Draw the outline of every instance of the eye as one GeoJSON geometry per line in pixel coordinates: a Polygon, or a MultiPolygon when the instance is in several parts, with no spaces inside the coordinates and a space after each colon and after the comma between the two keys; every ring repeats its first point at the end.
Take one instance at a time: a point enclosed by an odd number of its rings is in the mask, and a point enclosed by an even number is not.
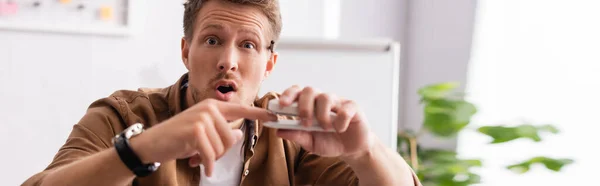
{"type": "Polygon", "coordinates": [[[245,42],[243,45],[244,48],[250,49],[254,49],[255,47],[255,45],[253,43],[249,42],[245,42]]]}
{"type": "Polygon", "coordinates": [[[219,43],[218,39],[214,37],[208,37],[207,39],[206,37],[205,43],[209,45],[218,45],[219,43]]]}

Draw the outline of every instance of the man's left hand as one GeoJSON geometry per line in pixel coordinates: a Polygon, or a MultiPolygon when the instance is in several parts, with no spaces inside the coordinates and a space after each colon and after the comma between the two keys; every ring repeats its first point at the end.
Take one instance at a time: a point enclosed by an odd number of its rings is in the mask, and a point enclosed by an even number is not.
{"type": "Polygon", "coordinates": [[[299,119],[301,119],[302,125],[307,126],[316,125],[312,122],[315,117],[322,128],[329,129],[335,129],[336,132],[313,132],[290,130],[280,130],[277,132],[278,136],[295,142],[302,146],[306,150],[318,155],[328,157],[357,157],[367,152],[373,147],[374,141],[374,136],[369,129],[366,117],[359,109],[357,105],[354,101],[341,99],[332,94],[322,93],[311,87],[302,88],[298,86],[292,86],[283,92],[280,98],[280,105],[284,107],[290,105],[296,101],[298,105],[299,119]],[[337,116],[332,119],[330,115],[333,111],[337,116]]]}

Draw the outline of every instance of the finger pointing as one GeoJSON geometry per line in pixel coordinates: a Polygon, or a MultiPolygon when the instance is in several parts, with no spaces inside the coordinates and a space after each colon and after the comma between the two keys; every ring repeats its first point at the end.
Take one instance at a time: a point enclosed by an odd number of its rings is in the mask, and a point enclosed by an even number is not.
{"type": "Polygon", "coordinates": [[[233,103],[224,102],[220,102],[217,107],[222,114],[226,120],[236,120],[242,118],[253,120],[272,121],[276,121],[278,116],[274,114],[265,109],[233,103]]]}

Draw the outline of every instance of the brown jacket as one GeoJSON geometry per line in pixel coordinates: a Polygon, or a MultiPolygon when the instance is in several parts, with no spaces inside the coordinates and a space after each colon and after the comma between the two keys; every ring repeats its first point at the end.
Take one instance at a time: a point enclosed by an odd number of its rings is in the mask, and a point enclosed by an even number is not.
{"type": "MultiPolygon", "coordinates": [[[[43,171],[26,180],[23,185],[38,185],[49,171],[65,165],[84,157],[112,147],[111,138],[132,124],[139,123],[151,127],[183,111],[185,92],[184,85],[187,81],[187,73],[173,85],[162,89],[140,89],[136,91],[121,90],[114,93],[110,96],[93,102],[84,116],[73,128],[66,142],[60,149],[49,166],[43,171]]],[[[273,185],[358,185],[358,179],[350,167],[345,163],[336,158],[326,158],[311,154],[293,142],[276,137],[274,129],[262,127],[260,122],[257,123],[250,121],[244,144],[246,144],[243,170],[238,173],[241,177],[240,185],[254,186],[273,185]]],[[[162,162],[161,168],[149,176],[135,179],[133,185],[155,186],[162,185],[180,185],[185,186],[189,185],[198,186],[200,177],[200,168],[190,168],[186,159],[162,162]]],[[[268,100],[277,98],[277,94],[269,93],[255,101],[254,105],[265,108],[268,100]]]]}

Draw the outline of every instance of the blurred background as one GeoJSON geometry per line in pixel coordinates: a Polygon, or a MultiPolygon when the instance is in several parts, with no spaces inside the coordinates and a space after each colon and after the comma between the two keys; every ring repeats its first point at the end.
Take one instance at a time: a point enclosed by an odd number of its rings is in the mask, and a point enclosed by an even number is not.
{"type": "MultiPolygon", "coordinates": [[[[600,161],[594,137],[600,129],[597,117],[600,103],[600,24],[600,2],[588,0],[377,0],[280,0],[283,23],[282,38],[339,40],[378,39],[382,38],[395,40],[401,44],[398,127],[400,151],[420,173],[427,185],[593,185],[600,161]],[[433,148],[438,154],[424,151],[433,148]]],[[[162,74],[181,74],[186,71],[180,61],[180,41],[182,34],[183,1],[135,0],[127,1],[129,17],[118,17],[124,11],[119,1],[106,5],[92,4],[82,8],[78,0],[0,0],[0,96],[17,103],[25,99],[48,99],[47,94],[55,94],[56,105],[10,104],[2,103],[0,117],[7,118],[13,112],[23,112],[32,107],[73,106],[81,116],[92,100],[75,100],[66,94],[43,91],[48,87],[70,87],[88,83],[97,83],[96,87],[78,91],[101,98],[118,89],[135,89],[139,87],[162,87],[175,81],[155,78],[162,74]],[[74,18],[36,27],[21,22],[13,16],[28,10],[23,4],[34,6],[37,2],[47,6],[72,5],[75,9],[58,16],[74,18]],[[72,31],[53,28],[53,24],[80,21],[84,15],[77,12],[93,6],[101,19],[126,20],[122,22],[107,21],[98,26],[128,25],[128,29],[94,29],[72,31]],[[59,82],[27,81],[31,73],[71,82],[67,85],[59,82]],[[92,76],[115,83],[108,84],[78,81],[76,76],[92,76]],[[18,95],[6,95],[4,90],[25,89],[31,90],[18,95]],[[130,73],[127,69],[137,69],[141,74],[124,78],[118,74],[130,73]],[[63,100],[69,100],[74,105],[63,105],[63,100]],[[45,69],[61,69],[52,72],[45,69]]],[[[56,152],[61,144],[51,143],[49,139],[66,139],[74,121],[56,124],[55,130],[42,133],[29,133],[26,126],[14,126],[10,120],[0,124],[1,145],[9,146],[12,140],[35,140],[36,147],[4,148],[1,153],[17,159],[1,159],[2,164],[21,160],[19,153],[32,152],[39,148],[39,152],[56,152]],[[18,139],[5,137],[19,135],[18,139]]],[[[23,163],[26,167],[2,167],[1,172],[8,177],[7,185],[16,185],[48,165],[23,163]]],[[[35,156],[42,162],[51,162],[51,154],[35,156]]],[[[30,123],[45,122],[32,116],[23,119],[30,123]]],[[[59,109],[52,114],[66,118],[59,109]]]]}

